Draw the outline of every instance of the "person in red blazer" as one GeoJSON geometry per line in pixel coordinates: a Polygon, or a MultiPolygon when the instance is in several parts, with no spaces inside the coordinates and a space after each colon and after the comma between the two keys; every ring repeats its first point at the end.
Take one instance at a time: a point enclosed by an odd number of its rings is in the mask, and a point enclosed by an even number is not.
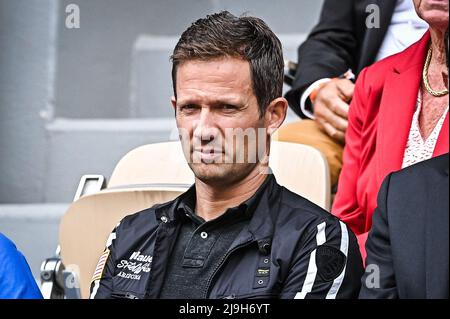
{"type": "Polygon", "coordinates": [[[357,236],[363,258],[365,258],[365,242],[372,225],[372,216],[377,204],[377,195],[383,179],[390,173],[402,168],[414,114],[418,105],[418,96],[422,96],[423,105],[419,119],[423,122],[424,112],[430,112],[439,108],[430,109],[430,106],[446,104],[447,110],[439,113],[444,118],[433,152],[433,157],[449,152],[449,134],[448,101],[448,85],[448,68],[438,68],[441,64],[435,62],[438,57],[446,56],[444,49],[444,34],[448,27],[448,1],[441,1],[441,12],[436,11],[436,4],[428,0],[414,0],[419,16],[429,24],[430,28],[420,40],[402,52],[375,63],[362,71],[357,81],[352,102],[349,111],[349,125],[346,135],[346,146],[344,150],[343,167],[338,184],[338,189],[331,212],[346,223],[357,236]],[[432,57],[426,81],[432,89],[442,89],[444,81],[447,90],[440,90],[440,96],[436,97],[426,90],[422,74],[428,53],[432,57]],[[442,76],[447,77],[445,82],[442,76]],[[434,57],[429,52],[434,52],[434,57]]]}

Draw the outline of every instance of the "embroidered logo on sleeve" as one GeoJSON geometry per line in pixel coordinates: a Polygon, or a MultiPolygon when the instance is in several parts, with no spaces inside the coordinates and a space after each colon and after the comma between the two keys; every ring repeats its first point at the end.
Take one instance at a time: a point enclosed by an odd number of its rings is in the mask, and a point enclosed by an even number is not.
{"type": "Polygon", "coordinates": [[[103,272],[108,258],[110,253],[110,249],[106,249],[102,255],[100,256],[99,261],[93,275],[92,281],[100,280],[102,277],[103,272]]]}
{"type": "Polygon", "coordinates": [[[317,266],[318,274],[324,281],[331,281],[338,277],[343,270],[346,263],[346,257],[340,250],[333,247],[325,245],[320,245],[322,246],[317,247],[316,254],[316,262],[317,266]]]}

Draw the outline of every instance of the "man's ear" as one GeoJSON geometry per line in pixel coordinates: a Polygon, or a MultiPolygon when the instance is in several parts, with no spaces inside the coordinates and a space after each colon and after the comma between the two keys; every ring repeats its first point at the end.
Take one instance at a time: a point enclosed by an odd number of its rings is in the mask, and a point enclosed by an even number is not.
{"type": "Polygon", "coordinates": [[[175,96],[172,96],[171,98],[171,102],[174,109],[176,112],[176,100],[175,96]]]}
{"type": "Polygon", "coordinates": [[[286,99],[282,97],[280,97],[273,100],[268,106],[265,113],[265,122],[268,134],[272,135],[282,124],[284,121],[287,113],[288,103],[286,99]]]}
{"type": "Polygon", "coordinates": [[[176,116],[176,100],[175,96],[172,96],[171,98],[171,102],[174,109],[174,113],[176,116]]]}

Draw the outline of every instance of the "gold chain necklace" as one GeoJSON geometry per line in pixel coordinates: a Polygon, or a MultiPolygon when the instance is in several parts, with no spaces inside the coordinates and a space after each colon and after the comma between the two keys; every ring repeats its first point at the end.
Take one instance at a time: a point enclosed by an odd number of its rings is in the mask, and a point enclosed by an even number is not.
{"type": "Polygon", "coordinates": [[[424,86],[428,93],[429,93],[433,96],[437,97],[441,97],[446,95],[450,92],[446,89],[439,91],[434,91],[431,87],[428,81],[428,76],[427,76],[430,63],[431,59],[432,51],[431,45],[428,50],[428,51],[423,71],[422,76],[424,86]]]}

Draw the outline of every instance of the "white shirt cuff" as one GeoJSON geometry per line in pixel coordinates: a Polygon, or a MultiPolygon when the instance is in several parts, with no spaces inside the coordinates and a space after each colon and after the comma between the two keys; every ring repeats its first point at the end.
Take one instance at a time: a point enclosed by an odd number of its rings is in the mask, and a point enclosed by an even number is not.
{"type": "Polygon", "coordinates": [[[328,78],[324,78],[316,81],[309,86],[303,93],[300,98],[300,107],[303,114],[311,119],[315,119],[314,115],[312,111],[313,110],[307,110],[306,107],[305,103],[309,96],[313,91],[315,89],[321,85],[322,84],[330,81],[332,79],[328,78]]]}

